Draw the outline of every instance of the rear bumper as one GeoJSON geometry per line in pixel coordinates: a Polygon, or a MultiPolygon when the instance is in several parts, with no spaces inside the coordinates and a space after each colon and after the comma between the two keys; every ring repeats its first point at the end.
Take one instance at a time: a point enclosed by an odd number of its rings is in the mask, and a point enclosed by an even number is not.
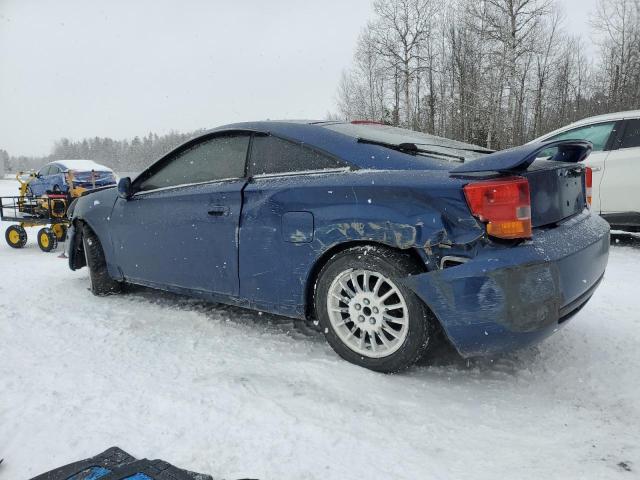
{"type": "Polygon", "coordinates": [[[535,231],[533,240],[515,247],[487,247],[467,263],[446,269],[413,276],[403,280],[433,311],[453,345],[465,357],[495,354],[519,348],[538,341],[554,332],[586,304],[602,279],[608,261],[609,239],[609,226],[601,217],[585,212],[552,229],[535,231]]]}

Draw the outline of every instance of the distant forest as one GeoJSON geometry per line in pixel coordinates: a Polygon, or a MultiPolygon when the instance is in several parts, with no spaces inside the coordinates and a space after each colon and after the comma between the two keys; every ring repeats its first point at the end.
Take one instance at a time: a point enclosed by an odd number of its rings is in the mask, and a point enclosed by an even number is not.
{"type": "Polygon", "coordinates": [[[498,149],[519,145],[573,121],[598,114],[640,108],[640,0],[598,0],[590,21],[589,42],[594,45],[594,57],[589,56],[584,39],[575,33],[575,18],[571,9],[564,13],[560,0],[455,0],[448,2],[437,0],[374,0],[374,17],[361,32],[351,68],[344,73],[338,89],[338,118],[349,119],[367,118],[498,149]]]}
{"type": "Polygon", "coordinates": [[[201,134],[205,130],[199,130],[187,133],[172,132],[160,136],[154,133],[150,133],[142,138],[137,136],[132,139],[116,140],[106,137],[97,137],[75,141],[63,138],[55,143],[51,154],[43,157],[11,156],[4,150],[0,150],[0,171],[4,165],[4,172],[15,172],[21,170],[37,169],[49,162],[59,159],[90,159],[107,166],[118,172],[139,172],[152,162],[178,145],[195,136],[201,134]]]}

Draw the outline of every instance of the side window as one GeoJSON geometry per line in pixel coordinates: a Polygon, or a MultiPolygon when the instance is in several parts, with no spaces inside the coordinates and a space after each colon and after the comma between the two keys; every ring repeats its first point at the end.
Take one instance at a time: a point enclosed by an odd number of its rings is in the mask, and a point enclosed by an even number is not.
{"type": "Polygon", "coordinates": [[[166,187],[234,178],[244,177],[245,164],[249,141],[249,135],[226,135],[212,138],[197,144],[186,150],[181,151],[172,157],[138,185],[138,190],[145,191],[166,187]]]}
{"type": "Polygon", "coordinates": [[[627,120],[623,139],[619,148],[627,148],[640,147],[640,119],[633,119],[631,120],[627,120]]]}
{"type": "Polygon", "coordinates": [[[46,165],[40,169],[38,173],[38,175],[43,176],[48,176],[51,168],[51,165],[46,165]]]}
{"type": "Polygon", "coordinates": [[[249,165],[249,175],[271,174],[339,168],[346,166],[343,162],[318,152],[306,146],[271,136],[255,136],[253,140],[249,165]]]}
{"type": "Polygon", "coordinates": [[[605,122],[576,128],[559,134],[546,140],[546,141],[557,140],[589,140],[593,145],[593,151],[600,151],[604,150],[615,125],[615,122],[605,122]]]}
{"type": "Polygon", "coordinates": [[[49,170],[48,175],[55,175],[59,173],[60,173],[60,171],[59,167],[55,166],[56,165],[51,165],[49,170]]]}

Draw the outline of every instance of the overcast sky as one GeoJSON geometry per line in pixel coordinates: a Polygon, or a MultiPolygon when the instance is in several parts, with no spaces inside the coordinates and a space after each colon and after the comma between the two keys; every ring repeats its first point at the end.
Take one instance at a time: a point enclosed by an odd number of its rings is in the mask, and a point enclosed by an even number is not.
{"type": "MultiPolygon", "coordinates": [[[[187,131],[238,121],[272,118],[324,118],[328,111],[335,111],[335,94],[341,71],[350,65],[359,32],[371,16],[371,0],[211,0],[207,1],[133,0],[0,0],[0,147],[13,155],[41,155],[50,153],[54,141],[62,137],[77,139],[95,136],[128,138],[150,132],[187,131]]],[[[568,27],[588,38],[588,16],[597,0],[563,0],[568,27]]]]}

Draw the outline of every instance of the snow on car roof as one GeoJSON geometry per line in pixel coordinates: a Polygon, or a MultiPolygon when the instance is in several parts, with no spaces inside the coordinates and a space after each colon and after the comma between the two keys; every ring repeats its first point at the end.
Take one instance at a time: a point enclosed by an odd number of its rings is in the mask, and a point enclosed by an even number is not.
{"type": "Polygon", "coordinates": [[[78,159],[72,159],[66,160],[57,160],[50,163],[60,165],[66,169],[70,170],[87,171],[95,170],[96,171],[112,171],[109,167],[99,164],[92,160],[78,159]]]}

